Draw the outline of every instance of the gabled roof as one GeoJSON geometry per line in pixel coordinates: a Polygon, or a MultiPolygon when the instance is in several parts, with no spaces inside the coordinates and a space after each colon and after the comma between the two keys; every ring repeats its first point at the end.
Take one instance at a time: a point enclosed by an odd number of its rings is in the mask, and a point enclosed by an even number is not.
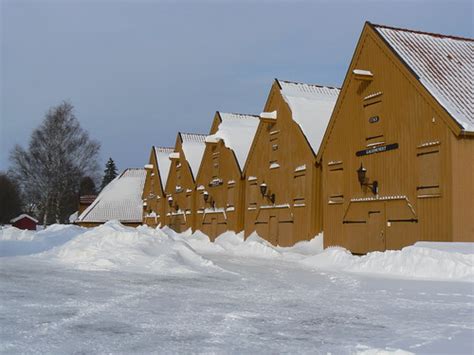
{"type": "Polygon", "coordinates": [[[340,91],[338,88],[309,84],[291,82],[276,79],[283,97],[290,108],[293,120],[300,126],[314,153],[317,154],[322,140],[340,91]]]}
{"type": "Polygon", "coordinates": [[[38,223],[38,220],[27,214],[20,214],[20,215],[10,220],[10,223],[14,223],[24,218],[30,219],[32,221],[36,223],[38,223]]]}
{"type": "Polygon", "coordinates": [[[143,203],[142,196],[146,175],[146,169],[126,169],[103,189],[92,204],[79,216],[77,222],[95,222],[102,223],[111,220],[118,220],[122,222],[142,222],[143,203]]]}
{"type": "Polygon", "coordinates": [[[191,172],[194,178],[196,177],[199,169],[202,158],[205,148],[205,141],[206,135],[202,134],[189,133],[185,133],[179,132],[181,139],[182,143],[182,147],[186,160],[191,168],[191,172]]]}
{"type": "Polygon", "coordinates": [[[169,158],[169,154],[173,152],[175,148],[169,147],[159,147],[153,146],[153,149],[155,156],[156,161],[158,166],[157,167],[160,177],[161,181],[160,182],[162,187],[164,186],[169,173],[170,165],[171,167],[171,162],[169,158]]]}
{"type": "Polygon", "coordinates": [[[399,28],[395,28],[381,25],[370,24],[389,46],[415,75],[420,82],[427,90],[465,131],[474,132],[474,40],[472,39],[422,32],[399,28]]]}
{"type": "Polygon", "coordinates": [[[222,139],[225,146],[233,151],[234,153],[241,171],[243,168],[247,159],[250,148],[259,124],[259,116],[255,115],[232,113],[228,113],[218,112],[221,121],[216,132],[206,138],[207,141],[215,139],[222,139]]]}

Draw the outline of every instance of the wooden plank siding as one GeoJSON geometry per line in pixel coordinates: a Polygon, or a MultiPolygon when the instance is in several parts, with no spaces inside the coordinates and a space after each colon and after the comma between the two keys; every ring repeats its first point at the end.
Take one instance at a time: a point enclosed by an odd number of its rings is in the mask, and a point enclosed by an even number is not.
{"type": "Polygon", "coordinates": [[[152,147],[149,159],[149,162],[146,167],[148,167],[142,198],[144,202],[143,219],[143,223],[153,228],[166,225],[166,217],[165,219],[167,201],[163,181],[167,180],[168,171],[162,172],[160,169],[159,163],[157,158],[157,154],[164,154],[168,155],[173,152],[173,148],[152,147]]]}
{"type": "Polygon", "coordinates": [[[279,85],[276,80],[272,87],[264,109],[265,112],[277,111],[277,119],[261,119],[244,171],[245,177],[245,197],[244,220],[245,236],[249,236],[252,232],[257,231],[258,235],[276,245],[289,246],[298,241],[310,239],[322,231],[322,209],[320,179],[321,169],[316,164],[315,156],[307,140],[297,123],[293,121],[291,111],[281,94],[279,85]],[[275,194],[275,203],[270,202],[268,198],[261,195],[260,190],[261,183],[267,184],[267,195],[275,194]],[[303,166],[299,171],[294,171],[303,166]]]}
{"type": "Polygon", "coordinates": [[[462,240],[474,241],[472,222],[473,198],[464,198],[465,193],[473,195],[472,165],[474,157],[471,139],[455,137],[459,130],[447,112],[439,105],[368,23],[365,25],[344,82],[343,87],[324,138],[318,158],[323,168],[324,206],[324,246],[340,245],[356,253],[364,253],[375,250],[398,249],[421,240],[443,241],[462,240]],[[379,190],[376,197],[367,187],[361,187],[356,170],[362,165],[366,168],[368,181],[377,181],[379,190]],[[372,154],[357,156],[356,152],[397,143],[397,148],[372,154]],[[368,80],[361,80],[352,72],[356,69],[370,71],[374,76],[368,80]],[[333,167],[337,161],[341,173],[335,173],[333,167]],[[343,175],[334,179],[335,174],[343,175]],[[340,195],[335,201],[334,195],[340,195]]]}
{"type": "MultiPolygon", "coordinates": [[[[219,235],[226,231],[233,231],[237,233],[243,231],[243,217],[242,213],[243,205],[243,193],[242,195],[243,183],[242,174],[233,151],[224,145],[224,141],[220,140],[216,142],[206,142],[206,146],[199,171],[196,180],[196,219],[195,228],[209,236],[212,241],[219,235]],[[204,201],[204,192],[208,193],[208,201],[204,201]]],[[[221,119],[217,111],[211,127],[210,134],[216,134],[221,119]]]]}
{"type": "Polygon", "coordinates": [[[191,167],[185,155],[183,148],[183,141],[180,133],[178,133],[175,145],[174,152],[170,155],[171,163],[169,174],[165,186],[166,199],[165,208],[165,221],[167,226],[178,232],[183,232],[189,229],[195,230],[194,221],[196,208],[195,203],[195,182],[191,167]],[[176,157],[172,156],[177,153],[176,157]],[[169,203],[171,200],[171,207],[169,203]]]}

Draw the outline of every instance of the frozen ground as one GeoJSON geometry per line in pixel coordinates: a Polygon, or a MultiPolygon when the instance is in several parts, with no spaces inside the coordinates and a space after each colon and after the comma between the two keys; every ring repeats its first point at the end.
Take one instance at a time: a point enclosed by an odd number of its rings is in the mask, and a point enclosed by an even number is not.
{"type": "Polygon", "coordinates": [[[8,353],[29,352],[51,353],[144,352],[173,353],[291,353],[376,354],[385,351],[422,353],[473,354],[474,300],[472,254],[444,251],[442,246],[412,248],[394,255],[383,253],[356,259],[339,249],[321,252],[319,238],[290,249],[273,248],[257,238],[244,242],[236,235],[225,235],[212,245],[201,235],[177,235],[168,230],[157,231],[146,228],[131,229],[112,223],[89,231],[61,226],[35,234],[0,230],[0,301],[0,351],[8,353]],[[40,243],[41,254],[24,255],[30,243],[40,243]],[[425,262],[437,269],[436,274],[418,271],[425,262]],[[399,265],[404,260],[410,261],[403,274],[399,265]],[[376,270],[389,270],[383,274],[376,270]]]}

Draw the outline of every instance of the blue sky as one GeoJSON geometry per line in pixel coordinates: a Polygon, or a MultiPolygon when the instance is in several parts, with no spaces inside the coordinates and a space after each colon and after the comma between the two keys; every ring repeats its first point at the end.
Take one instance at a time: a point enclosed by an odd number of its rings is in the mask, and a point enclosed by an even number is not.
{"type": "Polygon", "coordinates": [[[473,37],[473,7],[470,1],[196,1],[74,1],[68,0],[42,1],[0,0],[1,51],[0,56],[0,171],[9,167],[8,154],[14,144],[26,145],[32,130],[41,122],[48,108],[66,99],[72,102],[82,126],[102,144],[101,154],[102,164],[110,155],[121,168],[143,166],[147,161],[151,145],[174,146],[177,131],[207,133],[215,110],[248,113],[260,113],[274,78],[336,86],[340,86],[365,21],[426,31],[473,37]]]}

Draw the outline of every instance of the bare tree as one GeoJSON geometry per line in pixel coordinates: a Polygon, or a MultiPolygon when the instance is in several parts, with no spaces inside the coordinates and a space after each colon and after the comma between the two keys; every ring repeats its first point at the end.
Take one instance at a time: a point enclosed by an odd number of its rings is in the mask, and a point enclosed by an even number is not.
{"type": "Polygon", "coordinates": [[[38,216],[42,219],[44,224],[54,222],[59,223],[66,222],[69,215],[76,210],[76,202],[81,179],[85,176],[97,176],[98,168],[97,161],[100,145],[97,141],[91,139],[86,131],[82,129],[75,115],[73,106],[68,102],[64,102],[46,112],[45,118],[41,125],[33,131],[27,150],[18,145],[12,150],[10,158],[12,163],[11,172],[22,189],[25,203],[36,207],[38,216]]]}

